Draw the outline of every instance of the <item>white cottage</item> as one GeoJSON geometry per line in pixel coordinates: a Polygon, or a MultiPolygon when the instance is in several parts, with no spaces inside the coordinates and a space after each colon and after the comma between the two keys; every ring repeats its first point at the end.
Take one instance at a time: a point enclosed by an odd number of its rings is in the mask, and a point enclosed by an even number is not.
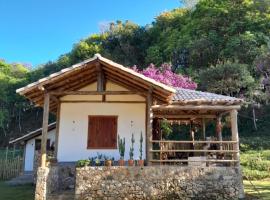
{"type": "MultiPolygon", "coordinates": [[[[179,166],[193,166],[197,162],[202,166],[226,166],[239,168],[239,143],[237,123],[237,111],[241,106],[243,100],[221,95],[178,88],[173,88],[146,77],[132,70],[96,54],[93,58],[84,61],[46,77],[17,90],[18,93],[31,101],[37,106],[42,106],[44,110],[43,119],[41,150],[41,161],[40,176],[46,176],[46,147],[48,136],[48,124],[49,112],[56,114],[55,135],[55,157],[59,163],[73,162],[100,154],[105,154],[119,160],[118,143],[118,135],[126,140],[126,147],[125,160],[128,160],[128,152],[131,145],[130,140],[133,133],[136,141],[134,159],[139,159],[139,143],[140,135],[143,134],[143,158],[148,166],[175,164],[179,166]],[[172,123],[185,124],[190,127],[189,140],[165,140],[159,125],[165,119],[172,123]],[[223,141],[221,119],[227,115],[231,119],[231,135],[223,141]],[[216,132],[210,137],[206,138],[206,123],[214,120],[216,124],[216,132]]],[[[44,199],[43,192],[44,183],[38,183],[36,193],[36,199],[44,199]]],[[[25,169],[31,169],[30,163],[25,169]]],[[[40,181],[47,180],[40,177],[40,181]]]]}
{"type": "MultiPolygon", "coordinates": [[[[36,148],[35,141],[39,141],[43,130],[43,141],[41,151],[45,154],[47,138],[55,143],[55,152],[58,162],[73,162],[95,156],[99,153],[114,157],[116,160],[120,158],[117,146],[117,135],[126,139],[127,151],[129,150],[131,135],[134,134],[135,140],[138,144],[140,138],[141,132],[144,137],[143,148],[143,158],[147,160],[148,164],[156,162],[152,158],[152,154],[156,152],[150,148],[150,143],[156,143],[152,139],[157,137],[157,123],[158,119],[177,120],[195,124],[200,122],[200,126],[205,126],[205,121],[211,119],[219,119],[230,112],[233,119],[235,111],[239,109],[242,102],[241,99],[209,93],[201,92],[178,88],[173,88],[146,77],[132,70],[96,54],[93,58],[67,68],[17,90],[18,93],[24,96],[38,106],[44,106],[44,114],[43,129],[39,129],[24,136],[11,141],[11,143],[26,141],[25,170],[32,170],[33,149],[36,148]],[[57,122],[48,126],[48,112],[55,113],[57,117],[57,122]]],[[[234,138],[238,138],[237,127],[231,130],[234,138]]],[[[134,158],[138,160],[139,154],[139,150],[135,147],[134,158]]],[[[236,154],[231,162],[237,162],[238,158],[236,154]]],[[[128,152],[125,153],[125,159],[128,160],[128,152]]],[[[237,125],[234,120],[232,120],[232,125],[237,125]]]]}

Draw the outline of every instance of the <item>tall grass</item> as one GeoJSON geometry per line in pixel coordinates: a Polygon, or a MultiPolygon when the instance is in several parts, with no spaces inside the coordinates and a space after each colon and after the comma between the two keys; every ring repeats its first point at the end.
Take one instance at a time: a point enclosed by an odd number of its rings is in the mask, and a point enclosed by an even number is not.
{"type": "Polygon", "coordinates": [[[243,168],[243,172],[244,178],[252,180],[259,180],[267,178],[270,178],[270,145],[269,140],[270,142],[270,137],[264,136],[260,137],[249,137],[241,138],[240,142],[241,158],[241,165],[243,168]]]}

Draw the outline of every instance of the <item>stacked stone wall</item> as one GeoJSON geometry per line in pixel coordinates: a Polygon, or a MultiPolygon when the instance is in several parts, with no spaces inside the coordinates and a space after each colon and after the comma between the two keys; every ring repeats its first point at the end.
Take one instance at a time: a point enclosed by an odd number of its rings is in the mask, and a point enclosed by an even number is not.
{"type": "Polygon", "coordinates": [[[76,178],[75,195],[77,200],[88,199],[143,199],[198,199],[205,199],[209,200],[213,199],[238,199],[241,195],[242,191],[242,177],[239,168],[225,167],[204,167],[206,168],[192,167],[162,166],[150,166],[142,168],[136,167],[89,167],[81,168],[76,170],[76,178]]]}

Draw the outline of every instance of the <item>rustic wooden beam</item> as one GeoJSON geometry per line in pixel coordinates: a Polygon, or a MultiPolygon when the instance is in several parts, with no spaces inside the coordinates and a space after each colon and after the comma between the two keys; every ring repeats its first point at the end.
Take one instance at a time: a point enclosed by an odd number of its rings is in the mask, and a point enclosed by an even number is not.
{"type": "Polygon", "coordinates": [[[200,149],[202,150],[194,149],[182,149],[178,150],[174,149],[170,150],[169,149],[165,150],[164,149],[162,150],[151,150],[152,154],[154,151],[155,153],[166,152],[172,152],[170,153],[177,152],[193,152],[208,153],[236,153],[240,151],[230,150],[206,150],[200,149]]]}
{"type": "Polygon", "coordinates": [[[152,160],[149,162],[155,162],[159,163],[162,162],[164,163],[169,162],[173,163],[172,162],[176,163],[179,162],[192,162],[190,163],[197,162],[203,162],[208,163],[206,162],[211,162],[216,163],[214,162],[221,163],[231,163],[229,162],[234,163],[238,161],[236,160],[217,160],[219,159],[213,160],[192,160],[184,159],[181,159],[177,160],[152,160]]]}
{"type": "MultiPolygon", "coordinates": [[[[221,121],[222,117],[221,115],[218,115],[216,119],[216,132],[218,141],[222,141],[222,125],[221,121]]],[[[219,145],[219,148],[222,149],[222,145],[219,145]]]]}
{"type": "Polygon", "coordinates": [[[192,141],[187,141],[171,140],[152,140],[149,142],[154,143],[171,143],[186,144],[194,143],[197,144],[208,144],[206,143],[213,144],[235,144],[238,142],[236,141],[196,141],[198,140],[192,141]]]}
{"type": "Polygon", "coordinates": [[[153,110],[172,110],[237,110],[241,108],[241,106],[240,105],[228,106],[222,105],[222,106],[217,105],[213,106],[209,105],[187,105],[183,106],[179,105],[154,105],[156,106],[152,106],[153,110]]]}
{"type": "Polygon", "coordinates": [[[60,101],[57,105],[57,109],[56,120],[56,127],[55,144],[54,155],[57,160],[58,151],[59,137],[59,135],[60,117],[61,106],[61,102],[60,101]]]}
{"type": "Polygon", "coordinates": [[[46,167],[46,153],[47,139],[48,129],[49,111],[49,107],[50,97],[49,93],[45,93],[44,98],[43,115],[42,135],[41,148],[41,167],[46,167]]]}
{"type": "Polygon", "coordinates": [[[140,92],[136,91],[105,91],[101,92],[97,91],[51,91],[50,94],[53,95],[127,95],[140,94],[140,92]]]}
{"type": "Polygon", "coordinates": [[[49,87],[46,88],[49,90],[59,90],[59,88],[64,88],[72,86],[70,85],[75,85],[82,82],[86,81],[94,77],[95,77],[96,80],[96,76],[94,71],[90,71],[92,72],[88,72],[84,74],[77,75],[76,79],[74,78],[67,78],[64,80],[63,80],[57,84],[52,85],[49,87]]]}
{"type": "Polygon", "coordinates": [[[190,114],[183,114],[179,115],[175,114],[174,116],[174,114],[170,115],[164,114],[155,114],[154,112],[154,117],[157,118],[173,119],[197,119],[204,118],[208,118],[212,119],[217,117],[214,115],[203,115],[197,114],[199,115],[192,114],[194,115],[190,114]]]}
{"type": "MultiPolygon", "coordinates": [[[[130,81],[131,80],[124,80],[123,78],[119,79],[118,77],[118,79],[108,74],[106,76],[108,80],[109,80],[129,90],[133,90],[141,92],[141,96],[145,97],[147,96],[148,88],[146,88],[138,86],[130,81]]],[[[162,104],[166,102],[164,98],[162,98],[156,94],[153,93],[153,99],[160,100],[158,101],[162,102],[162,104]]]]}
{"type": "Polygon", "coordinates": [[[104,90],[104,73],[101,65],[98,61],[96,64],[97,78],[97,91],[99,92],[103,92],[104,90]]]}
{"type": "MultiPolygon", "coordinates": [[[[106,90],[107,81],[105,77],[104,75],[103,87],[105,92],[107,89],[106,90]]],[[[102,95],[102,102],[105,102],[106,100],[106,95],[102,95]]]]}
{"type": "MultiPolygon", "coordinates": [[[[118,70],[112,69],[108,68],[103,68],[109,73],[107,74],[112,74],[116,77],[118,77],[118,79],[125,80],[125,81],[133,83],[133,84],[144,88],[148,90],[151,87],[153,87],[151,83],[146,82],[141,80],[140,78],[134,76],[126,75],[128,74],[123,74],[123,72],[118,70]]],[[[153,93],[155,93],[159,95],[159,96],[163,98],[164,98],[167,102],[169,97],[170,99],[171,92],[164,91],[164,89],[162,89],[159,87],[155,87],[155,89],[153,88],[153,93]]]]}
{"type": "Polygon", "coordinates": [[[56,103],[58,104],[59,103],[59,99],[53,95],[51,95],[50,98],[52,100],[56,103]]]}
{"type": "Polygon", "coordinates": [[[123,87],[128,90],[135,91],[133,90],[141,92],[143,94],[144,92],[144,95],[142,96],[146,97],[147,93],[147,92],[148,91],[143,88],[137,86],[133,84],[128,82],[129,81],[124,82],[126,81],[123,82],[122,80],[118,80],[113,77],[109,75],[106,75],[107,79],[116,84],[121,85],[119,86],[123,87]]]}
{"type": "MultiPolygon", "coordinates": [[[[239,138],[238,132],[237,117],[237,110],[233,110],[230,112],[231,124],[232,140],[237,141],[237,143],[233,144],[233,150],[238,151],[239,151],[239,138]]],[[[240,156],[239,152],[238,153],[234,153],[234,159],[237,160],[238,160],[237,164],[238,168],[240,165],[239,161],[240,156]]]]}
{"type": "Polygon", "coordinates": [[[152,106],[153,102],[152,93],[152,88],[150,88],[147,95],[146,112],[146,128],[147,126],[146,133],[146,157],[147,165],[151,165],[151,164],[150,160],[152,160],[152,154],[151,152],[153,144],[150,142],[152,139],[152,125],[153,119],[152,106]]]}
{"type": "Polygon", "coordinates": [[[205,118],[202,118],[202,136],[205,141],[206,137],[206,123],[205,120],[206,122],[205,118]]]}
{"type": "Polygon", "coordinates": [[[73,73],[72,76],[59,78],[58,80],[53,82],[54,83],[48,83],[46,86],[46,87],[48,90],[55,89],[57,87],[65,86],[67,83],[71,83],[79,79],[81,79],[85,77],[89,77],[89,76],[94,74],[95,73],[95,69],[93,68],[89,69],[85,69],[76,71],[76,73],[73,73]]]}
{"type": "Polygon", "coordinates": [[[101,61],[103,65],[107,66],[108,67],[104,68],[112,73],[115,73],[117,75],[122,75],[120,76],[129,78],[128,77],[132,80],[135,80],[137,84],[139,83],[143,84],[148,87],[147,88],[151,87],[155,87],[155,89],[161,92],[166,94],[167,97],[169,95],[174,92],[164,90],[164,89],[165,88],[160,85],[152,85],[154,84],[146,80],[142,80],[142,78],[140,77],[135,76],[132,74],[127,73],[120,69],[118,69],[105,62],[101,61]]]}
{"type": "Polygon", "coordinates": [[[146,103],[146,101],[111,101],[95,100],[80,100],[76,101],[72,100],[64,100],[60,102],[63,103],[126,103],[124,104],[132,103],[130,104],[139,103],[146,103]]]}

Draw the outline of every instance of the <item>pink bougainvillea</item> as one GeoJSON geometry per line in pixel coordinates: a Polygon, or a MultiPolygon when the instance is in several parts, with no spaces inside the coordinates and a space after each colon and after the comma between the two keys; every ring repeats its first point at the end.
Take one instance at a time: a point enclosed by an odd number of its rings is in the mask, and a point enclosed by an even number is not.
{"type": "Polygon", "coordinates": [[[182,76],[184,75],[174,73],[171,69],[171,66],[172,65],[164,63],[166,64],[162,64],[160,68],[155,67],[155,65],[151,64],[145,69],[140,71],[136,66],[132,67],[132,69],[142,74],[159,82],[166,84],[166,85],[180,88],[191,89],[193,90],[197,88],[197,84],[191,80],[191,78],[187,76],[182,76]]]}

